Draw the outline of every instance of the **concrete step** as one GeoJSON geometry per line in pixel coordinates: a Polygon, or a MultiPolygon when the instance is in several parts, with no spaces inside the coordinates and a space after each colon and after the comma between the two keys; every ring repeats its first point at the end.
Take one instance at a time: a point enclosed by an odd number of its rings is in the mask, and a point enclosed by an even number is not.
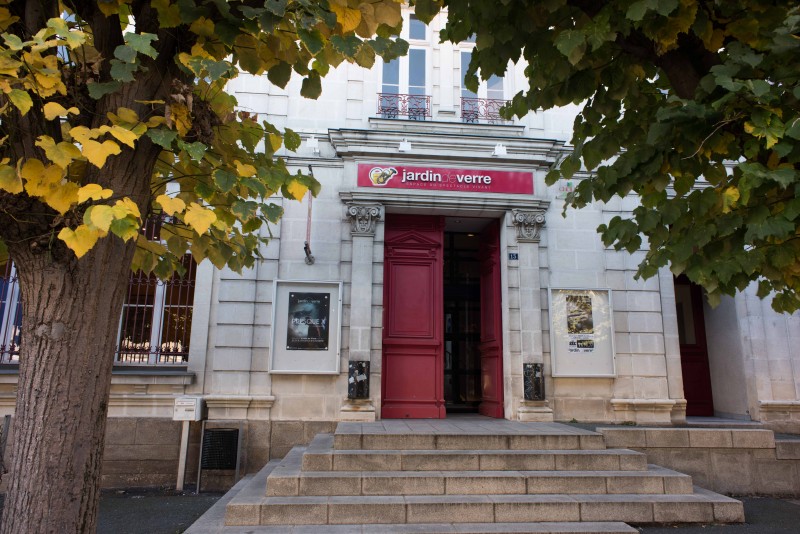
{"type": "Polygon", "coordinates": [[[319,434],[309,445],[302,459],[302,470],[307,471],[460,471],[464,470],[479,471],[517,470],[596,471],[642,471],[647,469],[646,454],[625,449],[563,450],[349,450],[333,449],[333,437],[329,434],[319,434]]]}
{"type": "Polygon", "coordinates": [[[242,492],[227,505],[226,525],[265,525],[306,524],[310,525],[365,524],[467,523],[495,522],[499,523],[616,521],[639,524],[660,523],[732,523],[745,521],[741,502],[696,487],[694,493],[686,495],[592,495],[586,494],[510,495],[365,496],[263,497],[248,500],[242,497],[242,492]]]}
{"type": "Polygon", "coordinates": [[[309,525],[297,526],[287,525],[234,527],[230,526],[195,534],[399,534],[484,534],[507,533],[556,534],[638,534],[638,530],[620,522],[549,522],[547,523],[462,523],[458,524],[448,523],[377,525],[350,524],[346,525],[309,525]]]}
{"type": "Polygon", "coordinates": [[[605,442],[602,435],[594,432],[577,430],[573,433],[500,434],[458,433],[396,433],[367,434],[356,432],[349,433],[343,430],[341,423],[334,435],[334,448],[338,450],[519,450],[598,450],[605,449],[605,442]]]}
{"type": "Polygon", "coordinates": [[[643,472],[619,471],[557,472],[551,471],[429,471],[423,472],[401,471],[361,471],[301,472],[297,470],[277,468],[267,480],[266,495],[271,496],[372,495],[440,495],[451,494],[474,495],[505,494],[548,494],[552,493],[575,494],[684,494],[692,493],[692,480],[690,476],[655,466],[643,472]]]}

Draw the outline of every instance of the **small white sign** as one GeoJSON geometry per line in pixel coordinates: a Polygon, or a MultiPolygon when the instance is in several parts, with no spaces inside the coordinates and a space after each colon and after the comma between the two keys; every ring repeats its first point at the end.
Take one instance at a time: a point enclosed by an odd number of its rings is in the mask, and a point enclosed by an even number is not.
{"type": "Polygon", "coordinates": [[[173,420],[178,421],[199,421],[203,419],[203,402],[202,397],[180,397],[175,399],[173,415],[173,420]]]}

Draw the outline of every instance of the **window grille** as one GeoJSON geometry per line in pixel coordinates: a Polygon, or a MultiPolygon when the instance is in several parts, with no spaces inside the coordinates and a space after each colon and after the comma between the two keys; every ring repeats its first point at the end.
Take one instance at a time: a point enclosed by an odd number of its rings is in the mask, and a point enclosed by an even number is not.
{"type": "MultiPolygon", "coordinates": [[[[188,358],[197,265],[190,254],[186,254],[181,262],[185,272],[182,276],[176,272],[169,280],[162,281],[152,274],[148,275],[139,272],[131,273],[126,297],[121,313],[117,346],[115,352],[115,363],[119,365],[186,365],[188,358]]],[[[22,324],[22,301],[17,274],[14,264],[9,261],[0,271],[0,364],[19,364],[19,352],[22,324]]],[[[155,217],[146,221],[142,231],[149,239],[157,239],[162,225],[169,220],[162,217],[155,217]]]]}

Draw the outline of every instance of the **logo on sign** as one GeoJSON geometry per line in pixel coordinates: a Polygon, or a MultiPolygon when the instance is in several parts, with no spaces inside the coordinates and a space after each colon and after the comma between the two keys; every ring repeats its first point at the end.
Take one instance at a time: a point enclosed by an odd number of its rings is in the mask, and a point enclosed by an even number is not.
{"type": "Polygon", "coordinates": [[[369,172],[369,178],[373,185],[379,186],[383,186],[387,184],[391,178],[397,174],[398,172],[396,168],[392,167],[383,168],[379,167],[373,167],[369,172]]]}

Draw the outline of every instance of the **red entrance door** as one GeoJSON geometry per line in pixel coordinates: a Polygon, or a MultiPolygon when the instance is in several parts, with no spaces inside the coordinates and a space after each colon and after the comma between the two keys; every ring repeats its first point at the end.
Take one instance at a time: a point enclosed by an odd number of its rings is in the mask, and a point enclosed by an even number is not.
{"type": "Polygon", "coordinates": [[[687,416],[713,416],[714,412],[705,329],[701,288],[697,285],[692,283],[682,275],[675,280],[675,289],[684,394],[687,401],[687,416]]]}
{"type": "Polygon", "coordinates": [[[502,418],[504,414],[503,397],[501,304],[500,293],[501,284],[500,277],[499,230],[497,222],[492,222],[481,234],[480,258],[481,262],[480,295],[480,329],[481,387],[482,397],[478,412],[489,417],[502,418]]]}
{"type": "Polygon", "coordinates": [[[443,384],[443,253],[444,221],[441,217],[391,215],[387,215],[385,235],[383,357],[382,376],[382,418],[445,418],[443,384]]]}

